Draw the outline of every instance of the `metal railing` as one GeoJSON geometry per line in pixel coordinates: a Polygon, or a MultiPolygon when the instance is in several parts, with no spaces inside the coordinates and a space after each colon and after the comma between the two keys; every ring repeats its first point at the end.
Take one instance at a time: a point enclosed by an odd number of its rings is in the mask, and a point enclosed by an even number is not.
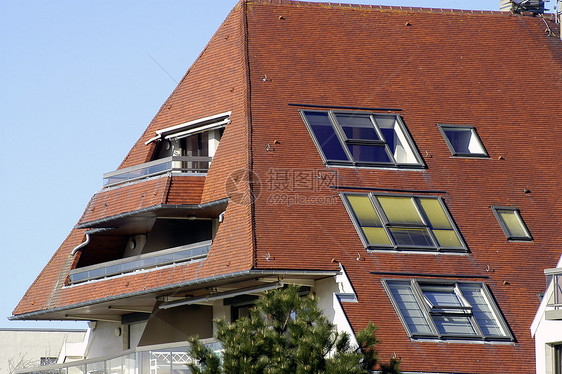
{"type": "Polygon", "coordinates": [[[171,172],[182,173],[207,173],[213,157],[195,156],[171,156],[138,165],[110,172],[103,174],[104,182],[104,186],[113,186],[123,183],[171,172]]]}
{"type": "Polygon", "coordinates": [[[181,246],[153,252],[147,254],[119,259],[85,267],[75,269],[69,272],[70,284],[74,284],[92,280],[133,272],[171,264],[199,259],[206,257],[211,247],[212,240],[200,242],[181,246]]]}
{"type": "MultiPolygon", "coordinates": [[[[138,347],[135,349],[128,350],[119,355],[99,358],[76,361],[68,363],[37,367],[17,370],[16,374],[173,374],[189,374],[190,372],[188,365],[192,360],[189,354],[190,348],[187,343],[172,343],[148,347],[138,347]]],[[[201,341],[214,351],[220,353],[222,346],[220,342],[215,339],[205,339],[201,341]]]]}
{"type": "Polygon", "coordinates": [[[562,268],[556,268],[550,269],[543,270],[547,278],[547,290],[549,293],[544,296],[548,297],[547,302],[547,306],[556,309],[562,309],[562,268]],[[552,288],[550,287],[552,284],[552,288]]]}

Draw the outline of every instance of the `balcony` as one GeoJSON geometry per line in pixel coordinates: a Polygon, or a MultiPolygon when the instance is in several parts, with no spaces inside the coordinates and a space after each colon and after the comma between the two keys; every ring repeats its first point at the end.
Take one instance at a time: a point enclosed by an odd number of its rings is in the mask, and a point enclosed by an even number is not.
{"type": "Polygon", "coordinates": [[[132,257],[129,257],[74,269],[69,274],[70,284],[75,284],[97,279],[129,273],[173,264],[205,258],[210,250],[212,240],[205,241],[176,247],[167,249],[132,257]]]}
{"type": "Polygon", "coordinates": [[[544,272],[547,278],[547,291],[545,295],[547,298],[547,309],[545,314],[545,318],[549,320],[562,320],[562,268],[555,268],[553,269],[546,269],[544,272]]]}
{"type": "MultiPolygon", "coordinates": [[[[68,363],[16,370],[16,374],[173,374],[187,374],[191,373],[187,365],[192,362],[189,353],[190,347],[185,343],[174,343],[147,347],[138,347],[135,349],[128,350],[119,355],[99,358],[76,361],[68,363]]],[[[222,348],[221,343],[214,339],[206,339],[201,341],[214,351],[219,353],[222,348]]]]}
{"type": "Polygon", "coordinates": [[[106,173],[103,175],[104,181],[104,187],[107,187],[159,175],[169,172],[176,173],[182,173],[205,174],[208,170],[213,157],[195,156],[169,156],[142,164],[106,173]]]}

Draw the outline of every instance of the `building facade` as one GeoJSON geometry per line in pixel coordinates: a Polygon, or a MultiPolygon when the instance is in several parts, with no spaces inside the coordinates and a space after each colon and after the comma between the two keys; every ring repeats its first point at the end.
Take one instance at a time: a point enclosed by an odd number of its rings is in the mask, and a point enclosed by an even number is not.
{"type": "Polygon", "coordinates": [[[213,346],[213,318],[235,319],[245,315],[260,292],[294,283],[317,295],[324,312],[342,330],[356,333],[372,321],[378,328],[380,357],[400,356],[403,372],[448,373],[535,372],[534,341],[528,332],[544,289],[543,269],[556,266],[562,242],[558,233],[562,216],[559,202],[561,115],[557,107],[562,97],[562,47],[553,17],[531,12],[482,12],[259,0],[239,1],[115,172],[105,174],[105,186],[92,197],[81,219],[14,310],[13,319],[95,320],[87,359],[71,370],[121,372],[135,368],[143,372],[186,370],[185,341],[195,333],[213,346]]]}

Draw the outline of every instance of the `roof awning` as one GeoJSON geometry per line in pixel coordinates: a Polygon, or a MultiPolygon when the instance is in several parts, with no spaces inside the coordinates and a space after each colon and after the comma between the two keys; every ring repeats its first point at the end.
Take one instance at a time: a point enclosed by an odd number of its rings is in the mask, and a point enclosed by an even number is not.
{"type": "Polygon", "coordinates": [[[169,140],[180,139],[197,133],[221,128],[226,126],[231,121],[229,119],[231,112],[226,112],[219,114],[202,118],[166,128],[156,131],[156,136],[145,142],[147,145],[154,141],[165,139],[169,140]]]}
{"type": "Polygon", "coordinates": [[[110,229],[114,232],[122,232],[130,234],[134,234],[142,232],[142,228],[149,229],[156,218],[167,218],[171,219],[176,218],[186,218],[189,216],[200,218],[216,218],[221,213],[225,211],[228,204],[228,198],[201,204],[190,204],[178,205],[162,204],[155,206],[137,210],[78,224],[75,228],[82,229],[110,229]]]}

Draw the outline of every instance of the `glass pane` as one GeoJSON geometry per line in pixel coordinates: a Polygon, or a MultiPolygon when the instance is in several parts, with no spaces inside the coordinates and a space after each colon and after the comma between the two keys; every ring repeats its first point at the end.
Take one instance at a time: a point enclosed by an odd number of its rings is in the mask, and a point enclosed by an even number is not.
{"type": "Polygon", "coordinates": [[[484,149],[474,130],[470,128],[444,128],[443,130],[455,152],[461,154],[486,154],[484,149]]]}
{"type": "Polygon", "coordinates": [[[367,195],[345,195],[350,204],[355,214],[358,224],[359,224],[368,243],[372,245],[381,245],[388,246],[392,245],[385,231],[381,222],[367,195]]]}
{"type": "Polygon", "coordinates": [[[434,198],[415,198],[426,217],[429,225],[440,247],[459,248],[463,248],[463,246],[443,208],[439,200],[434,198]]]}
{"type": "Polygon", "coordinates": [[[463,306],[462,302],[454,292],[454,287],[450,286],[422,286],[422,290],[424,295],[434,307],[450,307],[463,306]]]}
{"type": "Polygon", "coordinates": [[[384,136],[384,139],[388,146],[396,162],[402,164],[419,164],[419,162],[410,146],[406,135],[398,123],[396,117],[380,116],[376,116],[376,122],[384,136]]]}
{"type": "Polygon", "coordinates": [[[381,140],[377,133],[369,115],[359,114],[336,114],[337,121],[342,128],[345,134],[348,139],[365,140],[381,140]]]}
{"type": "Polygon", "coordinates": [[[379,146],[375,145],[352,144],[348,144],[348,149],[352,156],[354,161],[358,162],[379,163],[394,163],[390,158],[386,152],[386,149],[384,145],[379,146]]]}
{"type": "Polygon", "coordinates": [[[509,232],[509,237],[514,238],[524,238],[529,237],[528,233],[524,228],[518,216],[517,211],[513,210],[498,210],[498,213],[503,221],[506,227],[509,232]]]}
{"type": "Polygon", "coordinates": [[[327,113],[321,112],[303,112],[311,129],[327,160],[338,161],[349,161],[342,146],[332,126],[327,113]]]}
{"type": "Polygon", "coordinates": [[[108,373],[106,374],[126,374],[124,370],[124,366],[125,362],[124,361],[124,357],[117,357],[119,358],[115,358],[108,361],[108,373]]]}
{"type": "Polygon", "coordinates": [[[394,239],[397,246],[410,247],[427,247],[431,248],[435,246],[426,228],[389,228],[389,231],[394,239]]]}
{"type": "Polygon", "coordinates": [[[470,317],[451,315],[437,315],[433,316],[433,320],[437,328],[441,334],[446,335],[475,335],[476,333],[470,322],[470,317]]]}
{"type": "Polygon", "coordinates": [[[190,372],[187,364],[191,362],[191,360],[186,348],[175,348],[172,352],[172,374],[189,374],[190,372]]]}
{"type": "Polygon", "coordinates": [[[452,230],[432,230],[432,234],[433,233],[438,243],[439,247],[448,248],[464,248],[460,240],[455,231],[451,229],[452,230]]]}
{"type": "Polygon", "coordinates": [[[395,224],[424,224],[411,198],[407,197],[385,196],[377,196],[377,199],[390,223],[395,224]]]}
{"type": "Polygon", "coordinates": [[[418,334],[433,335],[432,331],[411,289],[409,282],[395,282],[389,281],[387,284],[389,287],[392,296],[411,334],[418,334]]]}
{"type": "Polygon", "coordinates": [[[452,226],[447,216],[444,211],[442,206],[439,200],[434,198],[416,198],[422,209],[428,219],[429,227],[436,229],[452,229],[452,226]]]}
{"type": "Polygon", "coordinates": [[[374,245],[378,245],[391,246],[392,244],[388,236],[383,228],[371,227],[362,227],[363,232],[369,244],[374,245]]]}
{"type": "Polygon", "coordinates": [[[459,286],[465,299],[470,303],[473,309],[473,314],[482,332],[486,336],[505,336],[505,334],[502,330],[497,320],[482,289],[482,285],[478,284],[460,284],[459,286]]]}
{"type": "Polygon", "coordinates": [[[371,203],[368,196],[364,195],[345,195],[353,210],[358,221],[361,226],[372,226],[381,227],[382,224],[371,203]]]}

